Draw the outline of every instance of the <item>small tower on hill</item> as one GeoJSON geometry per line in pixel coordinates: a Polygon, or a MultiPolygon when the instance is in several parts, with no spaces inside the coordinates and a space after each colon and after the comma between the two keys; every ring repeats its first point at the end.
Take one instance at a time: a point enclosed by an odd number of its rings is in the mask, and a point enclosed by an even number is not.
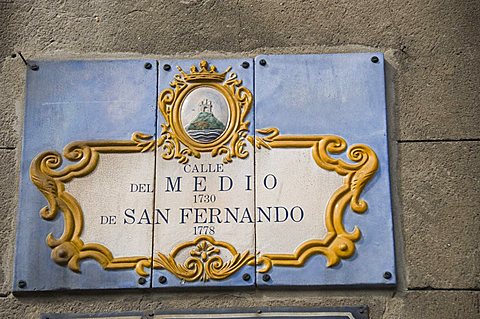
{"type": "Polygon", "coordinates": [[[203,99],[199,105],[199,111],[201,112],[205,112],[212,113],[212,110],[213,106],[212,101],[205,99],[204,101],[203,99]]]}

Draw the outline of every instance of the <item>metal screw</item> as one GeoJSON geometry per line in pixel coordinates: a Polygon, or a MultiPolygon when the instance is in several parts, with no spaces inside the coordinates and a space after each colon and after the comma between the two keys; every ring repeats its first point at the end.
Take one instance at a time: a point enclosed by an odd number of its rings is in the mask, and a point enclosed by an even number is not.
{"type": "Polygon", "coordinates": [[[164,284],[167,282],[167,278],[164,276],[160,276],[158,280],[159,280],[159,283],[164,284]]]}
{"type": "Polygon", "coordinates": [[[262,312],[262,310],[257,310],[257,314],[261,314],[262,312]]]}
{"type": "Polygon", "coordinates": [[[249,281],[251,278],[250,274],[246,273],[242,275],[242,277],[244,281],[249,281]]]}
{"type": "Polygon", "coordinates": [[[376,63],[380,62],[379,61],[379,58],[377,56],[373,56],[371,59],[371,62],[376,63]]]}
{"type": "Polygon", "coordinates": [[[148,62],[144,64],[145,69],[151,69],[152,68],[152,64],[148,62]]]}
{"type": "Polygon", "coordinates": [[[261,66],[265,66],[267,63],[265,59],[261,59],[259,62],[259,63],[261,66]]]}
{"type": "Polygon", "coordinates": [[[270,281],[271,278],[269,274],[264,274],[262,277],[263,281],[267,282],[270,281]]]}
{"type": "Polygon", "coordinates": [[[163,67],[164,70],[166,71],[170,71],[171,70],[171,66],[169,64],[165,64],[163,67]]]}
{"type": "Polygon", "coordinates": [[[143,285],[147,282],[145,278],[144,277],[140,277],[138,280],[138,284],[143,285]]]}
{"type": "Polygon", "coordinates": [[[39,66],[35,64],[32,64],[30,67],[30,69],[34,71],[38,71],[39,70],[39,66]]]}
{"type": "Polygon", "coordinates": [[[383,277],[386,279],[391,279],[392,277],[392,273],[387,271],[383,274],[383,277]]]}
{"type": "Polygon", "coordinates": [[[249,68],[250,65],[249,62],[245,61],[240,65],[245,69],[249,68]]]}
{"type": "Polygon", "coordinates": [[[22,280],[21,279],[18,283],[18,287],[23,289],[23,287],[24,289],[27,285],[26,281],[22,280]]]}

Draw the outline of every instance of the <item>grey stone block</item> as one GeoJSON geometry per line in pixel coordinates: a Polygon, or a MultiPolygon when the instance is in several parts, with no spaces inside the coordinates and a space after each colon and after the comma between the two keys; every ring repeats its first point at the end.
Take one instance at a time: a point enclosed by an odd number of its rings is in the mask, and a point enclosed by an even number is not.
{"type": "Polygon", "coordinates": [[[477,49],[467,48],[457,54],[453,52],[440,52],[434,55],[420,56],[408,56],[402,62],[403,66],[397,73],[397,81],[394,86],[397,98],[396,116],[399,123],[397,138],[401,140],[462,139],[480,139],[480,113],[478,112],[480,97],[478,86],[480,82],[480,69],[472,66],[477,62],[479,54],[477,49]]]}
{"type": "Polygon", "coordinates": [[[36,55],[48,52],[62,51],[75,53],[128,52],[156,54],[171,54],[183,52],[197,52],[206,50],[229,51],[240,51],[238,38],[240,23],[238,16],[238,9],[235,1],[200,1],[196,0],[174,1],[136,1],[135,4],[124,2],[117,3],[90,1],[71,2],[67,1],[40,1],[16,1],[8,6],[4,30],[1,34],[11,48],[23,47],[25,54],[36,55]]]}
{"type": "Polygon", "coordinates": [[[480,80],[480,70],[475,66],[479,56],[480,33],[478,31],[478,18],[480,14],[480,3],[476,1],[462,1],[458,2],[436,1],[427,5],[419,2],[394,1],[388,7],[395,13],[394,26],[397,42],[395,48],[400,50],[399,56],[400,61],[395,80],[396,110],[395,116],[399,123],[398,140],[455,139],[479,139],[480,133],[478,106],[480,94],[478,88],[480,80]]]}
{"type": "Polygon", "coordinates": [[[0,224],[0,295],[4,295],[11,291],[11,280],[13,264],[13,253],[15,242],[15,235],[14,226],[16,218],[16,211],[17,193],[18,189],[17,184],[17,179],[16,150],[10,150],[0,149],[0,224]]]}
{"type": "Polygon", "coordinates": [[[0,95],[0,147],[4,147],[11,148],[19,146],[20,137],[22,128],[24,102],[23,95],[25,84],[26,67],[19,57],[13,58],[9,56],[4,59],[0,64],[0,95]]]}
{"type": "Polygon", "coordinates": [[[480,187],[480,142],[449,142],[445,143],[402,143],[399,148],[400,162],[400,195],[403,208],[401,212],[405,248],[407,288],[479,289],[480,285],[480,245],[478,239],[480,227],[480,198],[478,194],[480,187]]]}
{"type": "Polygon", "coordinates": [[[335,46],[351,44],[380,47],[396,47],[399,40],[396,35],[397,27],[394,22],[396,13],[386,6],[374,1],[351,2],[343,1],[332,6],[328,1],[264,1],[251,0],[239,2],[239,15],[242,22],[241,37],[242,48],[249,50],[268,47],[276,48],[283,47],[320,45],[335,46]]]}
{"type": "Polygon", "coordinates": [[[418,318],[427,319],[480,318],[480,292],[476,291],[424,291],[418,292],[408,292],[399,294],[388,301],[382,319],[393,319],[402,318],[409,319],[418,318]]]}

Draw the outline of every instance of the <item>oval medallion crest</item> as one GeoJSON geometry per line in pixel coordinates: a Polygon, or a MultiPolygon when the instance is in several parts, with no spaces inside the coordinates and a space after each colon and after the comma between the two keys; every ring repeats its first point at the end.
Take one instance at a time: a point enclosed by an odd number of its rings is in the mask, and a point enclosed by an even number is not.
{"type": "Polygon", "coordinates": [[[215,89],[210,87],[199,87],[192,90],[185,98],[181,106],[181,119],[182,125],[185,131],[190,138],[197,142],[206,144],[214,141],[220,137],[225,131],[228,126],[230,116],[230,112],[227,100],[222,93],[215,89]]]}

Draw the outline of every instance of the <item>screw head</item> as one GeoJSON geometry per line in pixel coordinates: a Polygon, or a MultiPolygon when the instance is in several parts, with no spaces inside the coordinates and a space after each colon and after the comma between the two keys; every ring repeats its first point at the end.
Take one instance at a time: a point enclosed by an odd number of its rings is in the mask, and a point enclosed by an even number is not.
{"type": "Polygon", "coordinates": [[[171,70],[171,66],[169,64],[165,64],[164,63],[163,68],[165,71],[170,71],[171,70]]]}
{"type": "Polygon", "coordinates": [[[148,62],[144,64],[145,69],[151,69],[152,68],[152,64],[148,62]]]}
{"type": "Polygon", "coordinates": [[[30,69],[34,71],[38,71],[39,70],[39,66],[35,64],[32,64],[30,67],[30,69]]]}
{"type": "Polygon", "coordinates": [[[246,273],[244,275],[243,273],[242,279],[245,281],[249,281],[251,278],[250,274],[246,273]]]}
{"type": "Polygon", "coordinates": [[[371,56],[371,62],[376,63],[380,62],[379,61],[379,58],[377,56],[373,56],[372,58],[371,56]]]}
{"type": "Polygon", "coordinates": [[[271,276],[268,274],[264,274],[262,277],[263,281],[267,282],[271,280],[271,276]]]}
{"type": "Polygon", "coordinates": [[[23,289],[23,287],[24,289],[27,285],[26,281],[22,280],[21,280],[19,281],[18,282],[18,287],[23,289]]]}
{"type": "Polygon", "coordinates": [[[160,284],[165,284],[167,282],[167,278],[164,276],[160,276],[159,279],[158,278],[160,284]]]}
{"type": "Polygon", "coordinates": [[[147,281],[144,277],[140,277],[138,280],[138,284],[142,285],[146,284],[147,281]]]}
{"type": "Polygon", "coordinates": [[[259,62],[259,63],[261,66],[265,66],[267,63],[265,59],[261,59],[259,62]]]}
{"type": "Polygon", "coordinates": [[[387,271],[383,274],[383,277],[386,279],[391,279],[392,277],[392,273],[387,271]]]}
{"type": "Polygon", "coordinates": [[[250,65],[249,62],[245,61],[240,65],[245,69],[248,69],[250,65]]]}

